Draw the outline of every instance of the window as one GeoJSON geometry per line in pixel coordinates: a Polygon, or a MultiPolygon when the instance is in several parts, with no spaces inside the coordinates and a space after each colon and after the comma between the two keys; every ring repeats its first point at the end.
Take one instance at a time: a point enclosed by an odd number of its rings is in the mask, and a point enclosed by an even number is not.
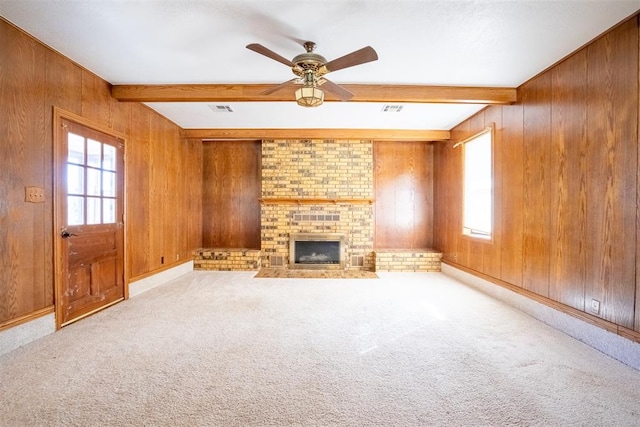
{"type": "Polygon", "coordinates": [[[489,128],[463,142],[464,173],[463,230],[464,235],[486,239],[491,239],[492,235],[493,201],[492,146],[492,128],[489,128]]]}
{"type": "Polygon", "coordinates": [[[116,203],[117,199],[116,188],[116,147],[79,135],[69,132],[67,144],[68,148],[67,163],[67,225],[100,224],[109,224],[116,223],[116,203]]]}

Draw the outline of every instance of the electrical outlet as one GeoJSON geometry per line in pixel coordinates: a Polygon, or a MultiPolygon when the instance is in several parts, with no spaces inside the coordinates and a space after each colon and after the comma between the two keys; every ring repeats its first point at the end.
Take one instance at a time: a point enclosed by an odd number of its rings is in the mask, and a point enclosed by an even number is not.
{"type": "Polygon", "coordinates": [[[32,203],[44,203],[45,199],[44,192],[44,188],[40,187],[32,186],[26,186],[25,189],[25,201],[32,203]]]}
{"type": "Polygon", "coordinates": [[[592,299],[591,306],[591,312],[595,314],[599,314],[600,312],[600,301],[595,299],[592,299]]]}

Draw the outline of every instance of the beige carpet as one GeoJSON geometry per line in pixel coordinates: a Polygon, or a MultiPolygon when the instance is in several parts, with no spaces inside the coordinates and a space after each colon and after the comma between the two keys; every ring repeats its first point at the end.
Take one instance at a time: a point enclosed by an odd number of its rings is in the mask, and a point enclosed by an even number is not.
{"type": "Polygon", "coordinates": [[[84,320],[0,358],[0,426],[595,426],[640,426],[640,373],[529,317],[437,273],[378,273],[380,279],[254,279],[255,272],[193,272],[84,320]]]}

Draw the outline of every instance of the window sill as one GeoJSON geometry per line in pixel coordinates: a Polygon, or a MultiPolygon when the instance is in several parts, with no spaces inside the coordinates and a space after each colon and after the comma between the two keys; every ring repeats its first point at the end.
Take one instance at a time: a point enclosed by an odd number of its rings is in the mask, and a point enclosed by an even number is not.
{"type": "Polygon", "coordinates": [[[493,235],[491,236],[476,235],[470,234],[462,233],[462,237],[471,241],[487,244],[493,244],[493,235]]]}

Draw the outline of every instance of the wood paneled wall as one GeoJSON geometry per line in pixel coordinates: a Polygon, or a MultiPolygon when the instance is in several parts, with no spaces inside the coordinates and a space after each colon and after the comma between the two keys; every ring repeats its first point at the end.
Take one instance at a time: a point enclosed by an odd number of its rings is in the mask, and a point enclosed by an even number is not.
{"type": "Polygon", "coordinates": [[[0,329],[29,318],[52,310],[53,298],[53,166],[52,162],[53,142],[52,118],[54,106],[81,116],[99,125],[106,126],[128,135],[126,148],[127,194],[126,218],[128,278],[145,275],[163,268],[159,257],[164,256],[164,266],[191,258],[191,250],[200,246],[200,189],[201,147],[199,142],[184,142],[177,127],[140,103],[121,103],[111,98],[109,84],[0,19],[0,200],[0,269],[3,279],[0,283],[0,329]],[[45,189],[45,202],[38,204],[24,202],[24,186],[37,186],[45,189]]]}
{"type": "Polygon", "coordinates": [[[433,243],[433,145],[425,142],[391,141],[389,142],[374,142],[375,225],[375,248],[410,249],[431,248],[433,243]]]}
{"type": "Polygon", "coordinates": [[[217,141],[203,144],[203,173],[202,177],[203,195],[203,246],[213,248],[238,248],[261,249],[261,223],[260,216],[261,208],[259,200],[261,196],[261,164],[262,152],[261,141],[217,141]]]}
{"type": "Polygon", "coordinates": [[[637,17],[622,24],[578,52],[519,88],[519,102],[515,105],[490,107],[456,127],[451,133],[455,142],[491,124],[495,125],[494,167],[495,187],[495,234],[492,244],[461,238],[462,184],[461,150],[452,148],[452,143],[437,145],[435,153],[435,247],[443,251],[445,260],[530,291],[551,300],[593,315],[619,326],[640,331],[640,310],[635,301],[640,290],[636,276],[639,269],[637,235],[640,230],[637,208],[639,184],[638,144],[639,102],[639,32],[637,17]],[[591,313],[591,299],[601,301],[600,313],[591,313]]]}

